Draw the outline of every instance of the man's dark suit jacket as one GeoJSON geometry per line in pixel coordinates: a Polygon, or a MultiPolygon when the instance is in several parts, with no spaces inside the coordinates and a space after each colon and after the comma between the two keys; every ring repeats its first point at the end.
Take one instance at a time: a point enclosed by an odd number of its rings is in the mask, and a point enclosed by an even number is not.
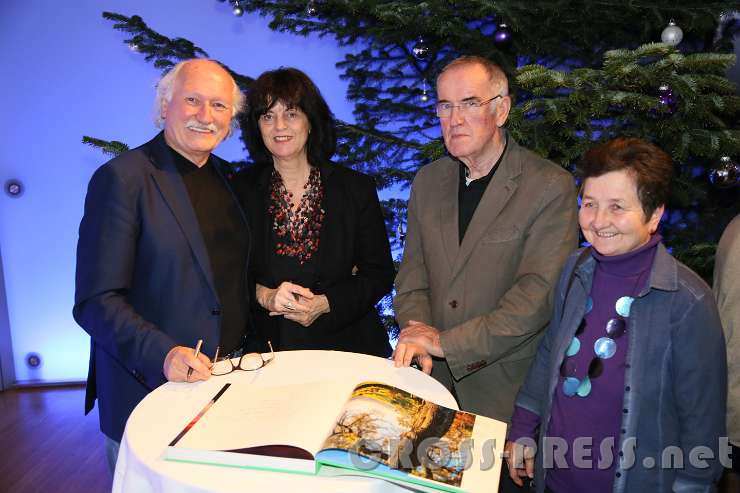
{"type": "MultiPolygon", "coordinates": [[[[327,295],[331,312],[318,317],[310,327],[316,334],[314,349],[331,349],[370,354],[387,357],[391,351],[387,335],[374,308],[375,304],[392,289],[394,270],[389,243],[373,179],[361,173],[333,164],[319,165],[324,192],[323,207],[325,216],[322,226],[313,283],[306,287],[316,294],[327,295]]],[[[271,219],[267,212],[269,201],[271,172],[273,168],[272,163],[253,166],[244,172],[239,188],[255,238],[251,266],[252,276],[257,283],[273,288],[280,284],[269,268],[271,219]]],[[[277,317],[269,317],[268,312],[253,302],[253,320],[258,331],[273,342],[277,350],[281,347],[278,335],[277,317]]]]}
{"type": "MultiPolygon", "coordinates": [[[[120,441],[127,418],[138,403],[152,390],[166,381],[163,371],[164,356],[175,346],[193,347],[198,339],[204,339],[203,352],[211,357],[219,341],[221,320],[219,299],[215,288],[207,250],[186,188],[161,133],[153,140],[110,161],[96,171],[89,184],[78,241],[74,318],[92,338],[86,399],[86,413],[91,410],[97,397],[101,430],[112,439],[120,441]]],[[[223,178],[225,162],[211,155],[223,178]]],[[[245,216],[244,227],[249,234],[245,216]]]]}

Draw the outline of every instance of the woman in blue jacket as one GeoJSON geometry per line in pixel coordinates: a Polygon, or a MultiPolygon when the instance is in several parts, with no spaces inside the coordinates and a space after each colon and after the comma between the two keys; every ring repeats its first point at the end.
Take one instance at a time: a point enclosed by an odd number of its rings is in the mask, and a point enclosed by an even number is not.
{"type": "Polygon", "coordinates": [[[673,167],[670,157],[656,146],[635,138],[618,138],[591,149],[584,157],[580,170],[583,181],[579,225],[591,247],[575,252],[567,262],[556,291],[553,317],[523,386],[518,395],[506,448],[512,478],[519,484],[534,476],[537,492],[710,492],[721,471],[720,440],[725,435],[726,361],[722,330],[710,288],[695,274],[669,254],[656,231],[667,199],[673,167]]]}

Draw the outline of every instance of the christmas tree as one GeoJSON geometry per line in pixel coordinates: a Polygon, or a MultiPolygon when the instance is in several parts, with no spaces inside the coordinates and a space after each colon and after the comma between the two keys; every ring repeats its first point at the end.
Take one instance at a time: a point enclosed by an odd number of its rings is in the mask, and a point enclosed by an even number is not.
{"type": "MultiPolygon", "coordinates": [[[[379,188],[407,190],[418,168],[445,153],[434,111],[434,81],[442,67],[461,54],[477,54],[494,60],[508,73],[515,102],[507,126],[509,133],[520,143],[572,171],[582,153],[596,142],[624,134],[652,141],[672,155],[677,170],[662,233],[675,256],[710,280],[714,247],[725,225],[740,211],[737,189],[740,151],[740,98],[725,73],[735,61],[731,41],[740,29],[739,3],[696,1],[627,2],[614,0],[465,0],[431,0],[423,2],[363,0],[232,1],[235,15],[253,11],[267,18],[272,29],[305,37],[310,33],[333,37],[341,45],[354,48],[336,67],[349,82],[347,98],[354,103],[354,122],[339,122],[339,143],[335,161],[374,176],[379,188]]],[[[139,17],[104,12],[104,17],[115,22],[114,27],[129,34],[124,41],[164,71],[182,59],[208,56],[204,50],[181,38],[170,39],[154,31],[139,17]]],[[[402,245],[406,201],[401,197],[384,201],[389,235],[395,248],[402,245]]],[[[90,143],[116,154],[126,146],[90,139],[90,143]]],[[[240,86],[247,91],[253,78],[231,71],[240,86]]],[[[238,168],[250,161],[235,163],[238,168]]]]}

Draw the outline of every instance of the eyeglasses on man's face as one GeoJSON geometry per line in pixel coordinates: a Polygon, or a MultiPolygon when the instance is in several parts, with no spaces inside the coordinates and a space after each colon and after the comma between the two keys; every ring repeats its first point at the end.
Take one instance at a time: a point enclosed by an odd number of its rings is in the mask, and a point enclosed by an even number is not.
{"type": "Polygon", "coordinates": [[[225,375],[233,372],[237,370],[252,371],[258,370],[274,360],[275,356],[271,343],[269,340],[267,343],[271,352],[268,357],[264,358],[261,353],[246,353],[240,356],[238,362],[234,364],[231,357],[226,356],[219,359],[219,348],[217,347],[213,362],[211,369],[211,374],[215,376],[225,375]]]}
{"type": "Polygon", "coordinates": [[[504,96],[500,94],[484,101],[482,101],[476,98],[467,99],[456,105],[449,102],[439,102],[436,106],[436,115],[441,118],[445,118],[450,117],[454,108],[458,108],[461,113],[466,114],[478,114],[484,106],[499,98],[504,96]]]}

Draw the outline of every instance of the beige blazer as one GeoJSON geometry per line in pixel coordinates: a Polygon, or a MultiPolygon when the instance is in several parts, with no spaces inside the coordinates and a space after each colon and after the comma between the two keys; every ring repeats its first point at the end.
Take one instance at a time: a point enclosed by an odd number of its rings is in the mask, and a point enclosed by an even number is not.
{"type": "Polygon", "coordinates": [[[729,224],[722,235],[716,252],[713,289],[717,302],[725,337],[727,355],[728,375],[727,416],[727,431],[730,442],[736,446],[740,446],[740,215],[737,215],[729,224]]]}
{"type": "Polygon", "coordinates": [[[568,254],[576,248],[578,235],[576,194],[573,177],[567,171],[520,146],[510,136],[505,153],[475,212],[461,244],[458,232],[458,205],[459,163],[447,156],[423,167],[415,177],[409,202],[407,236],[402,262],[396,280],[395,313],[401,328],[411,319],[425,322],[439,329],[446,360],[435,360],[432,375],[454,392],[462,409],[509,422],[513,409],[514,399],[535,354],[540,336],[551,315],[552,292],[568,254]]]}

